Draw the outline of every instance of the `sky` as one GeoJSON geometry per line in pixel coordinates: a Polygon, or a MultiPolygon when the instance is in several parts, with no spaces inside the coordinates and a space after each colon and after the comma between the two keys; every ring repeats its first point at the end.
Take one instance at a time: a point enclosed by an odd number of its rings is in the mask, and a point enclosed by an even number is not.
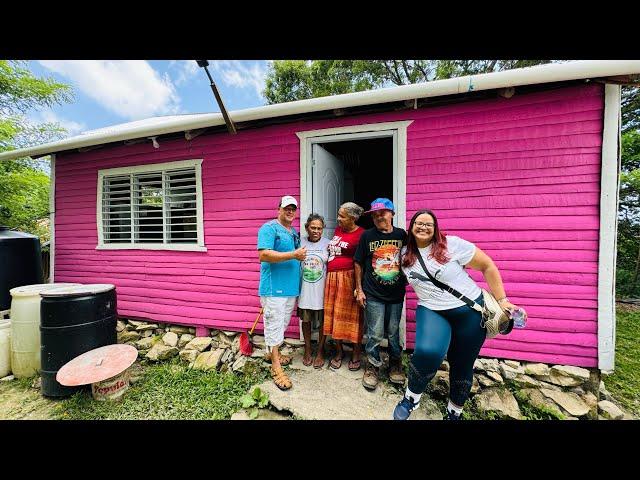
{"type": "MultiPolygon", "coordinates": [[[[28,62],[30,70],[38,77],[45,76],[72,85],[75,99],[70,103],[29,112],[28,117],[33,123],[56,122],[67,129],[67,136],[73,136],[85,131],[157,116],[178,114],[220,112],[204,69],[198,67],[195,60],[146,61],[142,60],[122,60],[116,61],[94,60],[36,60],[28,62]]],[[[269,61],[210,60],[209,69],[228,111],[237,110],[265,105],[266,101],[262,94],[269,61]]]]}

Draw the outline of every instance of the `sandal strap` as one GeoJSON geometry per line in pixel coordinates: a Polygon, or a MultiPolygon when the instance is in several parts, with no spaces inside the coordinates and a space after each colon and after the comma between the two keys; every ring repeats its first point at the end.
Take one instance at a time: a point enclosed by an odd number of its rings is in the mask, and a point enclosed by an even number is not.
{"type": "MultiPolygon", "coordinates": [[[[288,355],[282,354],[280,354],[280,363],[285,366],[291,363],[292,359],[292,357],[288,355]]],[[[265,360],[270,363],[272,360],[271,353],[269,353],[265,355],[265,360]]]]}
{"type": "Polygon", "coordinates": [[[274,381],[278,386],[287,387],[291,387],[291,381],[282,368],[276,369],[271,368],[271,375],[274,381]]]}

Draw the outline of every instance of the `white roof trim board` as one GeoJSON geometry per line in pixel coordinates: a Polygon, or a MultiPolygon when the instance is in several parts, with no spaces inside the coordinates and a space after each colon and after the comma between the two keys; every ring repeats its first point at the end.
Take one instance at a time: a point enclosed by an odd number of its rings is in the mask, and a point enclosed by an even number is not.
{"type": "MultiPolygon", "coordinates": [[[[501,88],[623,75],[640,74],[640,60],[606,61],[581,61],[553,64],[547,64],[531,67],[401,86],[283,103],[229,112],[230,116],[235,123],[329,110],[448,95],[501,88]]],[[[40,156],[67,150],[203,128],[224,125],[224,119],[221,113],[208,113],[159,117],[102,128],[56,142],[0,153],[0,161],[28,156],[40,156]]]]}

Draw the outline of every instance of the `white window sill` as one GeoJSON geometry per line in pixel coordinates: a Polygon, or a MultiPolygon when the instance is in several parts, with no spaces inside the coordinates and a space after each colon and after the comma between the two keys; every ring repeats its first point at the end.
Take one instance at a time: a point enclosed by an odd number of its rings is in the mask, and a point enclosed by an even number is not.
{"type": "Polygon", "coordinates": [[[189,251],[206,252],[208,247],[190,244],[186,245],[176,244],[106,244],[104,245],[97,245],[95,250],[154,250],[177,251],[189,251]]]}

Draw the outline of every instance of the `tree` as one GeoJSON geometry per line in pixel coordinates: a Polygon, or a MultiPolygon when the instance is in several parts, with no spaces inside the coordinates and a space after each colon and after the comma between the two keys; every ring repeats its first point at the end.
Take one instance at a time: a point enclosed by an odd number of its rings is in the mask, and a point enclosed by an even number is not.
{"type": "Polygon", "coordinates": [[[282,60],[271,63],[267,74],[264,93],[267,103],[271,104],[367,90],[392,85],[402,85],[455,77],[472,74],[478,74],[536,65],[550,62],[546,60],[323,60],[301,61],[282,60]]]}
{"type": "Polygon", "coordinates": [[[621,106],[622,112],[622,132],[625,133],[631,130],[637,130],[640,126],[640,87],[628,86],[624,86],[622,90],[621,106]]]}
{"type": "MultiPolygon", "coordinates": [[[[40,107],[47,107],[71,101],[72,97],[71,87],[50,78],[39,78],[27,69],[25,62],[0,60],[0,152],[42,143],[61,138],[66,131],[56,123],[48,123],[33,125],[25,117],[29,110],[40,107]]],[[[25,159],[0,161],[0,224],[38,235],[43,240],[48,239],[49,234],[46,222],[49,212],[49,181],[47,160],[25,159]]]]}
{"type": "Polygon", "coordinates": [[[626,133],[622,133],[621,168],[618,218],[617,259],[616,287],[618,295],[627,297],[640,295],[640,286],[638,282],[640,275],[640,138],[640,131],[628,129],[626,133]]]}

